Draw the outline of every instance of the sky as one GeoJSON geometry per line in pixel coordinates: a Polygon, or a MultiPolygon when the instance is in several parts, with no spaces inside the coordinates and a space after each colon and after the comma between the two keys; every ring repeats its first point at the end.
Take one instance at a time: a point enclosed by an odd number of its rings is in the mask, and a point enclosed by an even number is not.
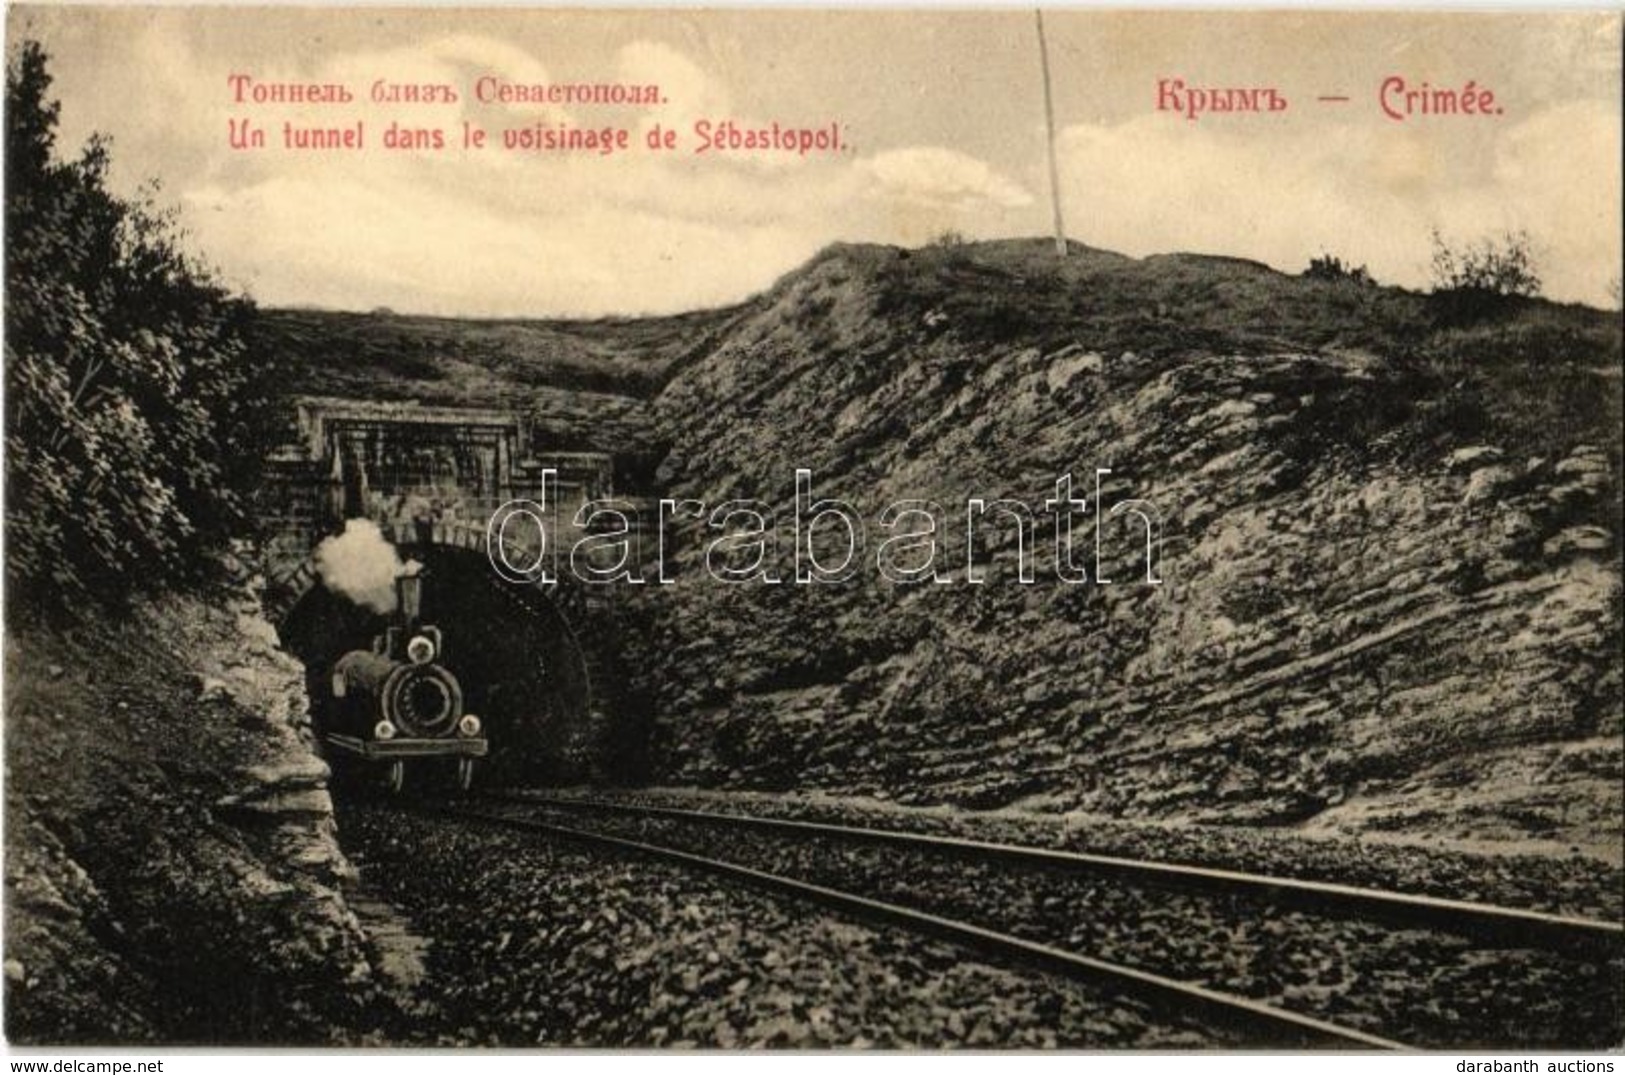
{"type": "MultiPolygon", "coordinates": [[[[8,44],[31,37],[45,44],[62,108],[58,147],[73,152],[95,131],[112,137],[114,187],[127,194],[156,183],[158,203],[176,209],[192,250],[260,303],[469,316],[567,316],[672,312],[742,300],[835,240],[919,245],[952,230],[972,239],[1043,235],[1052,227],[1042,88],[1032,12],[602,11],[20,6],[9,11],[8,44]],[[540,124],[628,127],[639,144],[655,123],[686,138],[678,152],[603,155],[457,149],[463,122],[491,132],[540,124]],[[813,155],[692,153],[692,124],[702,120],[842,129],[843,151],[813,155]],[[484,76],[525,84],[592,83],[658,84],[665,103],[643,107],[479,103],[473,87],[484,76]],[[344,83],[357,99],[346,107],[234,102],[231,75],[266,81],[344,83]],[[361,151],[298,152],[279,148],[281,124],[341,126],[361,121],[369,144],[361,151]],[[376,79],[452,84],[457,105],[372,104],[367,91],[376,79]],[[442,152],[385,150],[379,141],[390,122],[443,129],[454,145],[442,152]],[[233,118],[257,124],[271,135],[266,150],[231,150],[227,135],[233,118]]],[[[1549,297],[1611,306],[1621,269],[1621,16],[1619,12],[1498,14],[1048,11],[1060,198],[1070,238],[1132,256],[1188,250],[1256,259],[1293,273],[1324,252],[1367,267],[1383,283],[1426,286],[1434,229],[1457,247],[1520,229],[1530,235],[1549,297]],[[1385,117],[1377,95],[1387,77],[1457,89],[1469,80],[1494,90],[1501,115],[1385,117]],[[1289,102],[1285,112],[1185,115],[1157,109],[1159,79],[1207,87],[1275,87],[1289,102]]]]}

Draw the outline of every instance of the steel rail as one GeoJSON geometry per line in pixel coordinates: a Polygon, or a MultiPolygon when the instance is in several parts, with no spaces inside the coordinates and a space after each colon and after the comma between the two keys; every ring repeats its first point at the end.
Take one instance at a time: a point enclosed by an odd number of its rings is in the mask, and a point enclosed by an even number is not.
{"type": "Polygon", "coordinates": [[[1392,1040],[1246,998],[1066,950],[958,920],[666,846],[532,819],[464,808],[448,810],[438,816],[471,820],[626,851],[688,866],[808,900],[843,912],[886,921],[997,955],[1039,964],[1072,979],[1108,985],[1135,995],[1167,1011],[1184,1014],[1199,1010],[1230,1030],[1239,1023],[1273,1031],[1272,1045],[1279,1044],[1283,1032],[1294,1040],[1325,1043],[1361,1050],[1403,1050],[1409,1047],[1392,1040]]]}
{"type": "Polygon", "coordinates": [[[637,816],[808,834],[968,854],[1024,864],[1104,874],[1163,887],[1196,888],[1241,893],[1289,901],[1311,910],[1342,909],[1389,920],[1398,919],[1522,946],[1536,940],[1565,945],[1625,946],[1625,925],[1609,921],[1447,898],[1233,870],[879,828],[608,801],[529,794],[487,794],[490,800],[579,811],[608,811],[637,816]]]}

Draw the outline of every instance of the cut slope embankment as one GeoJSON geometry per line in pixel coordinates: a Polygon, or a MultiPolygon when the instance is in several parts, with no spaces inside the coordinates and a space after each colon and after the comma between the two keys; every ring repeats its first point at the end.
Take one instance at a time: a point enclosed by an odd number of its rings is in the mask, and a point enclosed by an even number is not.
{"type": "Polygon", "coordinates": [[[6,1035],[15,1044],[152,1042],[334,1044],[359,1031],[377,994],[361,928],[342,896],[354,872],[337,845],[326,770],[299,726],[306,720],[303,670],[277,646],[253,599],[149,599],[115,616],[88,617],[71,624],[9,623],[6,659],[6,1035]]]}
{"type": "Polygon", "coordinates": [[[1284,276],[1248,262],[1189,257],[1132,260],[1086,250],[1058,265],[1031,243],[925,251],[836,247],[765,294],[705,355],[679,369],[652,405],[668,452],[659,492],[707,503],[753,497],[777,508],[778,565],[789,578],[794,469],[812,470],[815,496],[849,500],[870,523],[869,559],[855,582],[832,587],[707,582],[702,533],[679,543],[675,584],[641,592],[631,661],[657,719],[652,750],[657,780],[715,786],[820,788],[930,802],[1085,810],[1123,817],[1315,826],[1458,837],[1617,845],[1621,828],[1619,325],[1605,314],[1535,303],[1512,306],[1479,325],[1441,324],[1422,295],[1284,276]],[[1014,497],[1040,510],[1058,476],[1071,471],[1085,494],[1094,467],[1110,467],[1105,502],[1142,497],[1162,514],[1161,586],[1146,586],[1133,532],[1122,523],[1106,528],[1108,584],[1060,584],[1046,568],[1052,524],[1039,513],[1036,582],[1017,584],[1010,528],[993,526],[977,555],[990,583],[900,586],[882,580],[873,562],[881,508],[900,499],[930,499],[945,507],[943,568],[963,578],[965,499],[1014,497]]]}

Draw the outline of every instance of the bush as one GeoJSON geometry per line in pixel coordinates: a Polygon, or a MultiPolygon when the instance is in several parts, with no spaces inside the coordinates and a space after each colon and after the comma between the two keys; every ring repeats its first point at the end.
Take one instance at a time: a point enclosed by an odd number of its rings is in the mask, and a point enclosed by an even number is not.
{"type": "Polygon", "coordinates": [[[104,598],[204,577],[209,552],[249,520],[244,493],[253,480],[266,413],[263,376],[252,371],[243,334],[253,307],[219,288],[180,251],[175,224],[145,202],[127,203],[107,191],[108,145],[94,137],[77,160],[63,163],[53,153],[59,105],[47,99],[50,81],[43,49],[28,41],[8,57],[6,99],[6,335],[7,581],[25,602],[60,605],[81,594],[104,598]]]}
{"type": "Polygon", "coordinates": [[[1346,265],[1340,258],[1327,254],[1311,259],[1309,266],[1302,274],[1305,278],[1329,281],[1344,281],[1363,286],[1375,286],[1375,281],[1364,265],[1357,267],[1346,265]]]}
{"type": "Polygon", "coordinates": [[[1541,285],[1533,254],[1533,242],[1526,231],[1508,232],[1498,238],[1486,238],[1467,246],[1455,247],[1436,228],[1431,232],[1433,293],[1451,320],[1468,320],[1503,309],[1514,300],[1539,296],[1541,285]]]}

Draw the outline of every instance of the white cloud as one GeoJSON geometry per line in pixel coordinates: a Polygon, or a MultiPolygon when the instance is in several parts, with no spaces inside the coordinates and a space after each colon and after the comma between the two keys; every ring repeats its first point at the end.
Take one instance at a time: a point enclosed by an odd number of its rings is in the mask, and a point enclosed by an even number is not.
{"type": "MultiPolygon", "coordinates": [[[[197,191],[187,202],[189,221],[202,249],[231,253],[220,259],[230,279],[270,305],[313,301],[359,309],[381,306],[426,313],[524,316],[669,311],[738,300],[808,257],[825,241],[796,214],[755,211],[744,221],[722,214],[675,214],[656,198],[643,205],[623,196],[588,197],[588,164],[530,168],[531,200],[503,204],[452,184],[424,184],[411,168],[365,177],[352,173],[274,177],[240,190],[213,188],[197,191]]],[[[600,187],[614,187],[624,172],[612,165],[599,171],[600,187]]],[[[757,187],[753,198],[795,197],[757,187]]],[[[640,168],[651,184],[660,165],[640,168]]],[[[822,194],[808,188],[801,197],[813,204],[822,194]]]]}
{"type": "Polygon", "coordinates": [[[997,172],[981,160],[947,148],[932,146],[917,146],[880,152],[864,162],[862,166],[875,183],[875,192],[882,196],[931,207],[968,211],[987,206],[1011,209],[1031,205],[1034,199],[1023,187],[997,172]]]}
{"type": "Polygon", "coordinates": [[[1063,195],[1072,232],[1091,243],[1135,255],[1172,251],[1203,251],[1255,258],[1291,272],[1322,251],[1368,265],[1380,281],[1415,286],[1428,284],[1429,236],[1434,226],[1461,242],[1523,228],[1535,240],[1549,297],[1606,304],[1608,280],[1620,271],[1620,114],[1604,102],[1577,101],[1546,110],[1470,141],[1433,124],[1316,126],[1262,137],[1255,126],[1183,123],[1155,114],[1115,125],[1082,125],[1066,128],[1061,137],[1063,195]]]}
{"type": "Polygon", "coordinates": [[[645,114],[644,124],[659,122],[668,127],[686,127],[693,119],[704,116],[726,116],[733,110],[730,95],[722,84],[684,54],[664,43],[638,39],[620,48],[616,60],[617,77],[631,85],[659,85],[667,103],[645,114]]]}

